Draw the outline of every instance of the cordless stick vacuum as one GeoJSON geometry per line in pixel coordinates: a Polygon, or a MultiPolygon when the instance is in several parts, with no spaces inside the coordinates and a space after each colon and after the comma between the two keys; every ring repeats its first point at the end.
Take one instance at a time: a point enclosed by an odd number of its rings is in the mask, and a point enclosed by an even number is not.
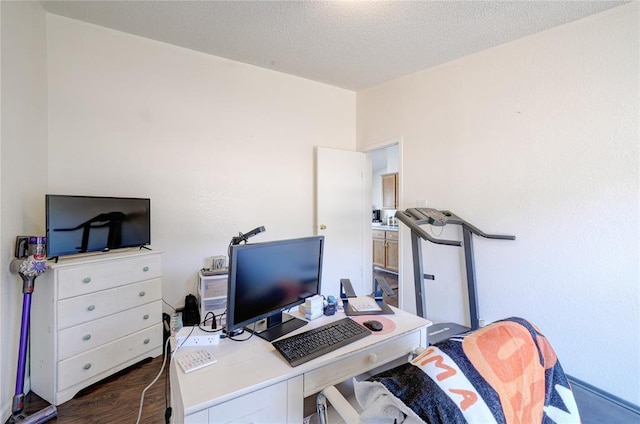
{"type": "Polygon", "coordinates": [[[55,406],[51,405],[31,415],[22,414],[24,403],[24,384],[29,336],[31,300],[36,277],[45,272],[47,268],[44,237],[17,237],[15,259],[10,262],[10,271],[19,275],[23,282],[23,304],[20,336],[15,394],[12,405],[12,415],[6,423],[15,423],[34,424],[43,423],[57,416],[57,410],[55,406]]]}

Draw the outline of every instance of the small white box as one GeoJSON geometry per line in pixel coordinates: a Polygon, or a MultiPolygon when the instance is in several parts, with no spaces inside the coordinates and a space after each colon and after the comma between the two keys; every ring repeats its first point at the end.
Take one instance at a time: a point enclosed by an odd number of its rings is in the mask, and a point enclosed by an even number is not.
{"type": "Polygon", "coordinates": [[[315,295],[305,299],[305,308],[309,309],[320,306],[321,307],[323,303],[323,297],[319,295],[315,295]]]}
{"type": "Polygon", "coordinates": [[[303,315],[305,319],[310,320],[316,319],[322,315],[323,315],[323,311],[322,308],[318,310],[317,309],[313,310],[308,310],[305,306],[305,304],[301,304],[303,305],[299,305],[299,312],[303,315]]]}
{"type": "Polygon", "coordinates": [[[299,309],[301,313],[303,313],[306,319],[311,320],[317,318],[323,314],[323,297],[319,295],[315,295],[306,299],[304,304],[299,306],[301,307],[299,309]]]}

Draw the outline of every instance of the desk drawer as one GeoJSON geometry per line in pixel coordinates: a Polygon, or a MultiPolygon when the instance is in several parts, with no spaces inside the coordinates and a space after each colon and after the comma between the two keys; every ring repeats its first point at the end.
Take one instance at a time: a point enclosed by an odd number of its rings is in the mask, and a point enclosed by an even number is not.
{"type": "Polygon", "coordinates": [[[214,424],[219,423],[235,424],[260,422],[265,423],[287,423],[287,382],[281,382],[256,391],[213,407],[209,409],[208,423],[214,424]]]}
{"type": "Polygon", "coordinates": [[[161,277],[161,260],[159,256],[146,256],[132,259],[108,261],[104,263],[80,266],[58,270],[59,288],[59,298],[62,299],[116,287],[132,283],[161,277]]]}
{"type": "Polygon", "coordinates": [[[337,360],[329,365],[317,369],[304,374],[304,396],[306,397],[318,392],[327,387],[341,382],[391,361],[409,353],[414,349],[420,345],[420,336],[419,332],[409,334],[405,335],[391,342],[378,346],[373,346],[341,360],[337,360]]]}

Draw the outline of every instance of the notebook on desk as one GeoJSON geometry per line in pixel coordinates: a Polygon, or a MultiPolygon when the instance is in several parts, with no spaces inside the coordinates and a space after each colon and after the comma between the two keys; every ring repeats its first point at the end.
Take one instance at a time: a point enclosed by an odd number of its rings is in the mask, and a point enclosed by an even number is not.
{"type": "Polygon", "coordinates": [[[378,304],[375,299],[368,296],[356,296],[356,297],[348,299],[348,304],[354,312],[378,312],[382,310],[382,309],[378,304]]]}
{"type": "Polygon", "coordinates": [[[344,311],[347,316],[386,314],[394,314],[390,307],[385,303],[378,286],[378,280],[375,281],[376,285],[374,292],[374,297],[368,296],[357,296],[349,279],[341,279],[340,284],[340,296],[343,303],[344,311]]]}

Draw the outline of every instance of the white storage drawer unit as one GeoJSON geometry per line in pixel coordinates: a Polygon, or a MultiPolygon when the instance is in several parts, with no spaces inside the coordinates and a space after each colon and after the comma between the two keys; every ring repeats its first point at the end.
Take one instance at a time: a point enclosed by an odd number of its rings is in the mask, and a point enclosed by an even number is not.
{"type": "Polygon", "coordinates": [[[211,318],[211,314],[207,315],[210,312],[215,314],[217,320],[222,321],[218,323],[225,326],[226,320],[223,314],[227,308],[227,288],[228,274],[222,274],[206,276],[200,270],[198,279],[199,281],[197,294],[201,321],[208,319],[206,323],[210,323],[211,318]]]}
{"type": "Polygon", "coordinates": [[[47,272],[38,278],[32,299],[31,328],[31,385],[34,392],[52,404],[58,405],[72,398],[78,391],[146,358],[159,356],[163,349],[161,274],[161,253],[150,251],[130,251],[125,253],[115,252],[89,256],[64,258],[58,263],[50,263],[47,272]]]}

